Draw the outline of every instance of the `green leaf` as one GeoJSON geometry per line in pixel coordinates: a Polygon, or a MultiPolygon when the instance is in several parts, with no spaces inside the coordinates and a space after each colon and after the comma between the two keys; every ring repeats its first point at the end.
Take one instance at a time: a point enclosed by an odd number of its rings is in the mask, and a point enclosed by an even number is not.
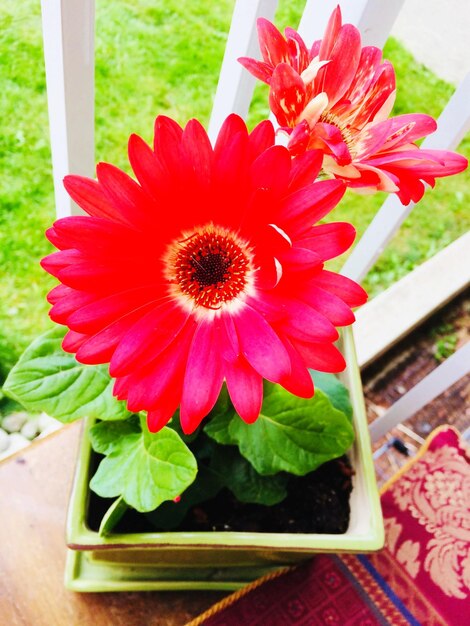
{"type": "Polygon", "coordinates": [[[284,471],[297,475],[305,475],[330,459],[338,457],[348,450],[353,441],[354,435],[352,427],[347,417],[341,412],[334,408],[328,398],[322,391],[318,390],[312,399],[300,399],[278,386],[264,401],[261,413],[257,421],[249,425],[244,422],[237,416],[230,421],[229,428],[230,436],[236,440],[241,453],[261,475],[269,475],[284,471]]]}
{"type": "Polygon", "coordinates": [[[286,474],[279,474],[272,476],[261,476],[247,460],[241,455],[236,447],[230,446],[223,449],[217,448],[211,467],[219,474],[221,482],[231,491],[240,502],[253,503],[271,506],[280,502],[287,496],[287,482],[288,478],[286,474]]]}
{"type": "Polygon", "coordinates": [[[348,390],[338,379],[334,374],[326,373],[310,370],[314,383],[316,389],[319,389],[325,393],[334,407],[345,414],[351,421],[352,419],[353,413],[348,390]]]}
{"type": "Polygon", "coordinates": [[[218,443],[225,445],[233,445],[237,443],[230,434],[228,428],[230,422],[234,415],[236,415],[235,410],[231,401],[225,384],[224,384],[216,404],[208,416],[204,430],[206,434],[218,443]]]}
{"type": "MultiPolygon", "coordinates": [[[[198,437],[199,433],[199,428],[189,435],[185,434],[182,428],[180,420],[180,413],[179,409],[177,409],[168,423],[167,426],[171,428],[177,432],[177,433],[186,444],[190,444],[198,437]]],[[[146,411],[142,414],[146,416],[146,411]]]]}
{"type": "Polygon", "coordinates": [[[228,409],[226,413],[220,414],[213,417],[208,421],[204,428],[205,433],[219,444],[228,445],[236,445],[237,443],[236,439],[229,433],[229,426],[233,417],[235,416],[240,419],[237,415],[233,406],[228,409]]]}
{"type": "Polygon", "coordinates": [[[93,450],[104,455],[108,455],[120,446],[122,439],[130,435],[142,433],[137,416],[134,416],[130,419],[126,420],[97,422],[89,431],[89,437],[93,450]]]}
{"type": "Polygon", "coordinates": [[[100,524],[99,531],[99,536],[104,536],[110,534],[115,527],[129,508],[125,502],[122,497],[120,497],[114,501],[105,514],[100,524]]]}
{"type": "Polygon", "coordinates": [[[79,364],[73,356],[64,352],[60,346],[65,332],[64,328],[56,328],[42,335],[29,346],[9,374],[3,388],[5,394],[19,402],[28,410],[34,412],[44,412],[66,423],[87,416],[96,417],[102,420],[111,420],[126,419],[130,414],[124,403],[116,400],[112,394],[113,383],[105,365],[91,366],[79,364]]]}
{"type": "Polygon", "coordinates": [[[101,462],[90,483],[90,488],[102,497],[115,497],[122,496],[126,503],[141,512],[151,511],[167,500],[172,500],[183,492],[195,479],[197,472],[196,459],[175,431],[166,427],[156,433],[151,433],[145,428],[144,432],[129,432],[125,435],[117,429],[114,443],[108,440],[99,444],[111,451],[101,462]]]}
{"type": "Polygon", "coordinates": [[[215,497],[223,486],[219,476],[216,472],[206,466],[201,464],[199,467],[197,476],[195,480],[181,495],[181,500],[177,502],[170,501],[162,503],[155,511],[145,514],[149,520],[157,529],[167,531],[177,528],[191,507],[215,497]]]}
{"type": "Polygon", "coordinates": [[[0,400],[0,416],[6,416],[12,413],[17,412],[25,411],[25,407],[16,401],[4,395],[0,400]]]}

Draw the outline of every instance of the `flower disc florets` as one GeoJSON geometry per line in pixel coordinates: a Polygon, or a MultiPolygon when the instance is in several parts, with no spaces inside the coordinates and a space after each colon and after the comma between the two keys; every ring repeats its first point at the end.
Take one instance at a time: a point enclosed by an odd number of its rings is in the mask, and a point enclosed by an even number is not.
{"type": "Polygon", "coordinates": [[[150,431],[161,429],[179,408],[183,431],[191,433],[214,406],[224,382],[237,413],[248,423],[258,418],[263,398],[263,378],[279,384],[295,395],[310,398],[315,390],[307,367],[332,372],[344,369],[344,359],[333,344],[339,338],[336,328],[353,322],[351,307],[364,303],[366,293],[349,279],[324,270],[324,261],[343,253],[351,244],[356,233],[349,223],[332,223],[313,226],[333,209],[345,193],[345,184],[335,180],[316,182],[322,163],[322,155],[313,150],[293,160],[285,147],[275,145],[273,124],[265,120],[250,133],[241,119],[233,114],[225,121],[213,148],[203,127],[194,119],[183,129],[169,118],[157,117],[153,149],[133,134],[129,142],[129,157],[137,182],[113,165],[101,163],[97,165],[97,181],[69,175],[64,182],[69,193],[88,215],[68,217],[57,221],[46,235],[59,250],[42,261],[44,267],[62,283],[49,293],[52,319],[70,328],[62,346],[85,364],[110,363],[109,372],[115,379],[114,392],[134,412],[147,410],[150,431]]]}
{"type": "Polygon", "coordinates": [[[184,233],[183,238],[174,241],[169,247],[165,260],[167,276],[170,283],[174,284],[174,293],[187,296],[187,305],[219,310],[226,303],[233,303],[237,298],[247,293],[252,285],[252,262],[248,244],[237,237],[235,233],[212,224],[196,228],[191,234],[184,233]]]}

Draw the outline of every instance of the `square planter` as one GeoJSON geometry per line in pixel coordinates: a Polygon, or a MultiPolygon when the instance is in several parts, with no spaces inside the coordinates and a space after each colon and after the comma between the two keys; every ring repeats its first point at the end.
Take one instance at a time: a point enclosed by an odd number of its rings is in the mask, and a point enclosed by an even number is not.
{"type": "Polygon", "coordinates": [[[347,363],[346,371],[341,374],[341,380],[349,389],[354,414],[355,442],[348,454],[355,472],[350,502],[351,512],[349,526],[345,534],[304,534],[237,532],[173,532],[117,533],[102,537],[88,526],[90,463],[92,452],[87,433],[91,421],[85,424],[68,514],[67,531],[68,551],[65,578],[66,588],[83,592],[188,589],[207,589],[230,590],[238,588],[273,569],[301,561],[315,553],[368,552],[380,549],[384,541],[383,523],[370,444],[359,370],[357,365],[352,331],[349,327],[343,332],[341,348],[347,363]]]}

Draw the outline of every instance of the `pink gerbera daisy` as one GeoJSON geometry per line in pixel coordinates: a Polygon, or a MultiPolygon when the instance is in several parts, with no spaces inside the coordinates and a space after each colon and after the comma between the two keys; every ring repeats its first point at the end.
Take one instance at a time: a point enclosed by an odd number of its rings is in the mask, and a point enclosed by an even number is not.
{"type": "Polygon", "coordinates": [[[310,51],[296,30],[286,28],[284,38],[273,24],[261,17],[257,22],[263,62],[247,58],[238,59],[252,74],[270,85],[270,106],[280,125],[289,135],[288,147],[294,155],[309,149],[320,149],[324,154],[323,171],[346,182],[348,186],[359,190],[373,192],[378,190],[397,193],[402,203],[417,202],[423,195],[426,183],[433,186],[437,177],[449,176],[464,170],[468,162],[463,156],[447,151],[421,149],[413,142],[435,131],[437,123],[430,116],[419,114],[407,114],[388,119],[395,100],[395,77],[392,65],[387,61],[382,61],[382,51],[374,46],[361,47],[361,38],[358,29],[350,24],[342,24],[341,12],[338,6],[331,15],[323,39],[315,42],[310,51]]]}
{"type": "Polygon", "coordinates": [[[349,279],[325,270],[323,262],[344,252],[354,240],[354,228],[345,222],[311,226],[335,207],[346,189],[341,181],[331,180],[311,184],[321,167],[321,156],[313,150],[293,160],[285,147],[274,145],[274,128],[265,120],[250,135],[242,119],[232,114],[224,124],[213,149],[204,128],[194,119],[184,129],[167,117],[157,117],[153,150],[136,134],[129,140],[129,158],[138,182],[111,164],[101,163],[97,165],[97,181],[77,176],[67,176],[64,183],[70,195],[89,215],[60,218],[46,234],[59,250],[42,260],[43,267],[63,283],[50,291],[51,319],[70,328],[62,346],[84,364],[110,363],[110,374],[116,378],[114,390],[118,399],[126,399],[130,411],[148,410],[148,426],[153,432],[164,426],[179,407],[182,427],[186,434],[194,431],[216,402],[224,380],[237,412],[248,423],[258,417],[263,398],[263,379],[278,383],[297,396],[311,397],[314,391],[307,367],[333,372],[344,369],[344,359],[333,344],[338,337],[336,326],[349,325],[355,318],[350,308],[365,302],[365,291],[349,279]]]}

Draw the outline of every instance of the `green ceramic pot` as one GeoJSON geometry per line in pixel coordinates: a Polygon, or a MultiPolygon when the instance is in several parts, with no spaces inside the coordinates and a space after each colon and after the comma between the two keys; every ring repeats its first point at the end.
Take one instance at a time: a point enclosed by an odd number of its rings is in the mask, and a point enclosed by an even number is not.
{"type": "Polygon", "coordinates": [[[67,530],[68,553],[65,580],[67,588],[84,592],[189,589],[211,589],[228,590],[235,589],[275,568],[298,562],[315,553],[370,552],[381,548],[384,540],[383,523],[372,457],[359,370],[357,365],[351,328],[347,329],[342,338],[342,350],[347,362],[347,369],[341,376],[343,382],[349,389],[354,412],[356,440],[349,454],[355,473],[350,503],[351,507],[350,524],[345,534],[303,534],[236,532],[162,532],[115,534],[102,537],[87,526],[89,496],[90,462],[93,453],[86,433],[91,422],[85,424],[68,515],[67,530]]]}

